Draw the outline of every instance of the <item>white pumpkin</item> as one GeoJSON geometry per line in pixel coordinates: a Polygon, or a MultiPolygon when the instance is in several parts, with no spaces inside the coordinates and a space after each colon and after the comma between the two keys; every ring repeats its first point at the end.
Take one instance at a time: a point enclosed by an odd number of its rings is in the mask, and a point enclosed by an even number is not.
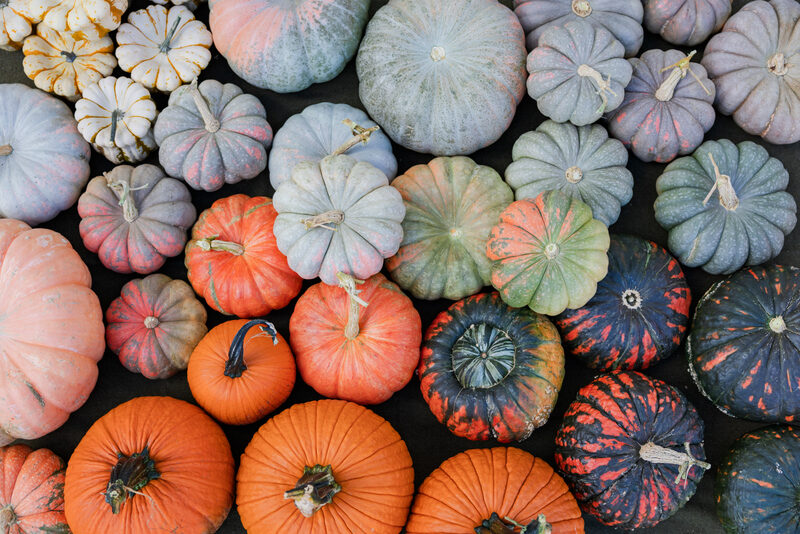
{"type": "Polygon", "coordinates": [[[42,22],[48,26],[61,32],[70,33],[75,40],[97,39],[118,28],[123,14],[128,9],[128,0],[27,0],[29,13],[34,22],[42,22]]]}
{"type": "Polygon", "coordinates": [[[191,10],[195,10],[203,0],[153,0],[154,4],[162,5],[166,5],[170,3],[174,5],[181,5],[191,10]]]}
{"type": "Polygon", "coordinates": [[[97,82],[105,76],[110,75],[117,63],[113,53],[113,41],[107,36],[94,40],[74,40],[69,34],[60,32],[40,23],[37,28],[37,34],[26,39],[23,46],[23,66],[25,73],[39,89],[62,96],[74,101],[78,99],[85,88],[97,82]]]}
{"type": "Polygon", "coordinates": [[[121,69],[131,73],[132,79],[150,89],[156,89],[163,92],[171,92],[184,83],[188,83],[195,79],[208,64],[211,58],[209,49],[212,43],[212,34],[203,23],[195,19],[194,15],[185,6],[176,6],[168,9],[162,6],[152,5],[144,9],[132,12],[128,18],[128,22],[120,26],[116,36],[118,46],[116,53],[121,69]]]}
{"type": "Polygon", "coordinates": [[[24,39],[30,34],[32,30],[31,17],[27,10],[27,0],[0,0],[0,49],[12,51],[20,48],[24,39]]]}
{"type": "Polygon", "coordinates": [[[78,129],[85,139],[91,143],[95,149],[114,163],[143,161],[156,145],[153,135],[152,126],[157,114],[156,106],[146,88],[127,77],[107,77],[84,89],[83,98],[76,103],[75,117],[78,122],[78,129]]]}

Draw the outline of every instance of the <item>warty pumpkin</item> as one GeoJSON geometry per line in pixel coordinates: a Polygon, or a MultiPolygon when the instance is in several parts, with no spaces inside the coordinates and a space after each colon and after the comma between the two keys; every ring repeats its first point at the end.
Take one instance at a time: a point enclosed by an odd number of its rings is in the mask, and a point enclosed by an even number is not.
{"type": "Polygon", "coordinates": [[[704,42],[707,38],[721,29],[731,13],[732,0],[644,0],[644,24],[649,31],[660,35],[663,39],[672,44],[693,46],[704,42]]]}

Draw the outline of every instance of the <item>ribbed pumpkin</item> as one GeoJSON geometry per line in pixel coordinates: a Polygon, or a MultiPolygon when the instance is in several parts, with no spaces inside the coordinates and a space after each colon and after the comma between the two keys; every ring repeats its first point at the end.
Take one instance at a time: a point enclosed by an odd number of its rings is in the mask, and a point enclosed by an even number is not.
{"type": "Polygon", "coordinates": [[[645,26],[650,32],[658,34],[667,42],[678,45],[687,45],[691,46],[699,44],[721,29],[731,12],[731,0],[644,0],[644,20],[645,26]]]}
{"type": "Polygon", "coordinates": [[[249,534],[269,534],[280,532],[299,534],[316,534],[322,532],[345,534],[368,532],[375,534],[398,534],[405,524],[414,491],[412,461],[405,443],[389,423],[368,409],[353,403],[337,400],[321,400],[293,406],[269,420],[261,427],[245,450],[237,477],[237,508],[243,524],[249,534]]]}
{"type": "Polygon", "coordinates": [[[621,369],[644,369],[670,356],[679,347],[688,330],[691,293],[679,263],[663,248],[653,242],[627,235],[612,235],[609,251],[609,270],[607,275],[598,285],[597,293],[583,308],[565,311],[557,318],[556,323],[561,333],[565,349],[589,367],[602,370],[621,369]]]}
{"type": "Polygon", "coordinates": [[[438,420],[457,436],[473,440],[496,439],[501,442],[522,441],[546,422],[555,404],[564,376],[564,355],[557,330],[546,318],[526,308],[516,309],[505,305],[497,293],[484,293],[458,301],[437,316],[425,334],[418,373],[423,397],[438,420]]]}
{"type": "Polygon", "coordinates": [[[58,31],[71,34],[75,40],[88,39],[97,39],[116,29],[120,24],[122,16],[128,7],[128,0],[28,0],[28,10],[32,19],[58,31]]]}
{"type": "Polygon", "coordinates": [[[91,276],[88,269],[66,238],[50,229],[32,229],[20,220],[0,219],[0,356],[0,432],[0,447],[18,439],[35,439],[53,431],[64,423],[70,414],[84,404],[95,385],[98,376],[97,363],[103,355],[105,347],[102,311],[97,297],[91,290],[91,276]]]}
{"type": "Polygon", "coordinates": [[[652,527],[673,514],[690,499],[709,464],[703,461],[703,423],[695,409],[678,390],[663,382],[633,371],[616,371],[596,378],[578,392],[576,399],[568,408],[556,437],[555,460],[582,509],[607,525],[628,529],[652,527]]]}
{"type": "Polygon", "coordinates": [[[219,199],[201,214],[193,228],[191,239],[186,247],[185,258],[189,281],[197,293],[203,297],[210,307],[222,313],[245,318],[265,315],[273,310],[283,308],[300,292],[302,281],[289,267],[285,256],[278,250],[273,232],[276,213],[271,200],[265,197],[250,197],[239,194],[219,199]]]}
{"type": "Polygon", "coordinates": [[[80,441],[68,462],[64,492],[66,518],[74,534],[118,533],[123,534],[151,534],[157,532],[181,532],[203,534],[213,534],[226,518],[233,502],[234,462],[226,436],[218,425],[199,408],[184,401],[168,397],[139,397],[116,407],[95,422],[80,441]]]}
{"type": "Polygon", "coordinates": [[[290,339],[303,380],[324,396],[349,400],[363,404],[377,404],[385,401],[409,383],[419,361],[419,347],[421,339],[421,320],[410,299],[403,294],[399,287],[379,273],[364,281],[339,273],[341,288],[322,283],[312,286],[298,300],[290,320],[290,339]]]}
{"type": "Polygon", "coordinates": [[[202,407],[216,419],[226,424],[249,424],[257,421],[273,411],[288,398],[294,386],[296,377],[295,362],[287,342],[275,329],[274,325],[263,319],[227,321],[215,327],[202,339],[193,352],[189,361],[187,376],[192,395],[202,407]]]}
{"type": "Polygon", "coordinates": [[[489,449],[470,449],[446,460],[423,481],[415,500],[406,530],[408,534],[452,533],[513,534],[522,526],[522,533],[580,534],[584,533],[584,524],[575,498],[571,495],[564,481],[545,461],[517,448],[496,447],[489,449]]]}
{"type": "Polygon", "coordinates": [[[191,287],[183,280],[173,280],[162,274],[154,274],[142,279],[132,280],[124,285],[120,296],[112,302],[106,312],[106,337],[109,349],[118,354],[121,362],[129,371],[140,373],[150,379],[167,378],[186,368],[192,351],[207,332],[206,322],[207,314],[202,304],[196,299],[191,287]]]}
{"type": "Polygon", "coordinates": [[[391,184],[402,194],[407,212],[402,222],[403,240],[396,255],[387,260],[386,265],[393,279],[416,298],[431,300],[444,297],[455,300],[474,294],[490,282],[491,265],[485,254],[485,245],[491,229],[498,219],[500,214],[513,200],[513,194],[497,172],[490,167],[479,165],[468,157],[439,157],[424,165],[415,165],[391,184]]]}
{"type": "Polygon", "coordinates": [[[20,48],[25,38],[31,34],[33,18],[29,12],[28,5],[28,0],[6,0],[0,10],[0,50],[14,51],[20,48]]]}

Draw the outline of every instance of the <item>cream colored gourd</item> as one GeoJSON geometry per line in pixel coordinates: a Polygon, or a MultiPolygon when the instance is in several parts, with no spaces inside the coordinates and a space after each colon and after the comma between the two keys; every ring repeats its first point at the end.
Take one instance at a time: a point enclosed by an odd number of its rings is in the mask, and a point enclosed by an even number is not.
{"type": "Polygon", "coordinates": [[[93,40],[104,36],[109,32],[119,27],[123,13],[128,9],[128,0],[27,0],[29,14],[34,22],[42,22],[48,26],[59,31],[69,33],[77,40],[93,40]]]}
{"type": "Polygon", "coordinates": [[[27,8],[27,0],[0,0],[0,49],[12,51],[20,48],[24,39],[31,34],[32,28],[32,20],[27,8]]]}

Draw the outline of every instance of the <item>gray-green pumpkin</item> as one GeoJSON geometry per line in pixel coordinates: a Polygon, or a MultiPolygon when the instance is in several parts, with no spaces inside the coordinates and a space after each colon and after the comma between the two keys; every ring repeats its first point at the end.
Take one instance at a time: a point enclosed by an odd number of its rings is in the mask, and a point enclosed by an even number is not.
{"type": "Polygon", "coordinates": [[[673,254],[687,267],[700,267],[711,274],[729,274],[743,266],[761,264],[777,256],[783,247],[785,235],[792,231],[796,223],[796,202],[786,190],[790,175],[779,160],[770,157],[764,148],[748,140],[737,145],[728,140],[706,141],[690,156],[677,159],[670,164],[656,182],[658,197],[655,203],[655,216],[659,224],[669,231],[668,245],[673,254]]]}
{"type": "Polygon", "coordinates": [[[561,124],[549,120],[544,122],[534,131],[525,133],[515,142],[512,152],[513,161],[505,171],[505,180],[515,191],[516,199],[533,198],[548,190],[559,190],[586,203],[591,209],[594,218],[609,226],[618,219],[621,207],[631,200],[633,192],[633,176],[627,169],[628,152],[620,141],[609,138],[606,130],[598,124],[578,127],[568,123],[561,124]]]}

